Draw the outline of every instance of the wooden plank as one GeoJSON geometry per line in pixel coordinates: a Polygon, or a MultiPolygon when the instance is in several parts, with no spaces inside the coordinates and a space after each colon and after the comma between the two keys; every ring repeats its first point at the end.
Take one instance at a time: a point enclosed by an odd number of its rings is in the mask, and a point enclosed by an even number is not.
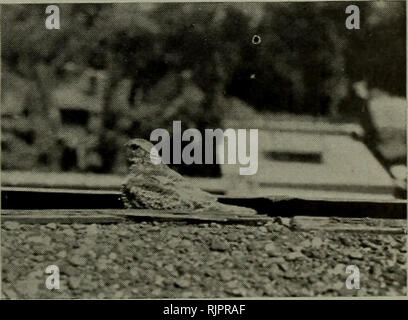
{"type": "Polygon", "coordinates": [[[72,216],[71,214],[47,214],[49,213],[35,214],[30,213],[28,214],[16,214],[12,215],[8,214],[2,214],[1,219],[2,223],[10,221],[17,222],[23,224],[46,224],[50,223],[69,224],[107,224],[123,222],[126,220],[124,217],[105,215],[76,215],[72,216]]]}
{"type": "MultiPolygon", "coordinates": [[[[205,223],[231,224],[254,225],[262,225],[266,223],[279,223],[283,219],[269,217],[264,215],[246,216],[237,216],[214,212],[202,213],[185,213],[164,211],[146,210],[137,210],[134,209],[130,210],[3,210],[1,216],[2,223],[10,221],[26,224],[46,224],[50,223],[71,224],[75,223],[84,224],[93,224],[91,223],[103,224],[125,222],[130,223],[148,221],[186,223],[198,224],[205,223]]],[[[296,216],[289,219],[288,227],[295,231],[305,231],[316,230],[332,232],[384,233],[385,234],[405,234],[407,229],[407,224],[406,220],[398,219],[374,219],[370,218],[360,219],[356,218],[352,219],[325,217],[318,217],[296,216]]]]}
{"type": "Polygon", "coordinates": [[[184,222],[187,223],[211,223],[213,222],[225,224],[236,223],[240,224],[251,225],[273,221],[273,218],[263,215],[253,215],[243,216],[218,212],[197,213],[185,212],[176,212],[161,210],[131,209],[113,210],[106,209],[102,210],[2,210],[1,215],[1,222],[14,221],[22,223],[33,223],[46,224],[51,222],[60,223],[113,223],[124,222],[125,220],[140,221],[184,222]]]}
{"type": "Polygon", "coordinates": [[[318,217],[296,216],[291,220],[291,225],[294,230],[304,231],[317,230],[321,230],[335,232],[351,232],[366,233],[364,232],[373,233],[400,234],[406,233],[407,227],[407,221],[400,219],[385,220],[381,219],[335,219],[328,217],[318,217]]]}
{"type": "Polygon", "coordinates": [[[272,218],[265,215],[250,215],[246,216],[242,215],[236,215],[232,212],[229,214],[219,212],[187,213],[178,213],[166,211],[140,210],[123,210],[123,215],[130,219],[137,221],[153,220],[158,221],[176,221],[194,223],[209,223],[213,222],[227,224],[232,223],[236,223],[250,225],[255,225],[264,222],[273,221],[272,218]]]}
{"type": "Polygon", "coordinates": [[[113,191],[94,189],[79,189],[57,188],[52,188],[30,187],[18,187],[2,186],[1,189],[2,192],[6,192],[27,193],[46,193],[51,195],[53,194],[57,194],[61,193],[77,195],[111,195],[120,196],[121,193],[118,191],[113,191]]]}

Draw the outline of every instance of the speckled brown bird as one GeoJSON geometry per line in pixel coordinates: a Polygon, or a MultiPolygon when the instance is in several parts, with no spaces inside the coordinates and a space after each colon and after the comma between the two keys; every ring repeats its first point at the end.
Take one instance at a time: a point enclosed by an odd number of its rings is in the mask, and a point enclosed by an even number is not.
{"type": "Polygon", "coordinates": [[[247,215],[256,214],[256,211],[252,209],[238,206],[225,205],[218,202],[216,197],[204,191],[164,164],[153,164],[151,160],[151,151],[154,146],[149,141],[142,139],[133,139],[126,144],[127,150],[127,158],[130,165],[130,172],[127,177],[122,186],[122,200],[126,208],[138,208],[175,211],[208,212],[215,213],[217,212],[228,213],[232,215],[247,215]]]}

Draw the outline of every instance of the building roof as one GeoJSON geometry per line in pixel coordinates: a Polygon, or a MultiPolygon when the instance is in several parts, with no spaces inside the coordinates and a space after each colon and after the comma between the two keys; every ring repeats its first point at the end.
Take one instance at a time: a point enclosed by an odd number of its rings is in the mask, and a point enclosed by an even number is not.
{"type": "Polygon", "coordinates": [[[89,96],[85,94],[86,93],[75,85],[66,84],[62,84],[54,91],[52,93],[51,100],[52,98],[52,103],[56,108],[63,109],[79,109],[97,113],[101,112],[102,105],[101,100],[99,96],[89,96]]]}

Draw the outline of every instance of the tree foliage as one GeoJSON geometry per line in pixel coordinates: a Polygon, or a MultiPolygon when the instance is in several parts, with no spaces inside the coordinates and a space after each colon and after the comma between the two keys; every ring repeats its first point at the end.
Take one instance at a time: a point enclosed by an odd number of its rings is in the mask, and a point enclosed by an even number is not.
{"type": "Polygon", "coordinates": [[[324,3],[209,3],[60,4],[61,30],[47,30],[44,25],[46,5],[2,5],[2,60],[4,69],[38,84],[43,106],[47,110],[49,92],[59,80],[68,61],[83,69],[92,68],[107,71],[108,77],[103,98],[103,126],[99,134],[99,152],[104,160],[103,171],[111,171],[121,141],[131,135],[145,136],[156,127],[171,127],[171,121],[181,119],[190,125],[200,129],[222,126],[223,113],[232,101],[229,97],[235,96],[260,111],[280,111],[318,115],[341,114],[340,102],[346,97],[353,81],[366,80],[371,87],[376,87],[405,97],[405,4],[401,2],[373,2],[359,3],[361,18],[361,30],[346,30],[345,25],[347,3],[340,2],[324,3]],[[130,88],[127,94],[128,110],[116,109],[115,95],[123,79],[130,79],[130,88]],[[262,40],[257,44],[252,41],[254,34],[262,40]],[[44,65],[48,73],[44,77],[44,65]],[[189,74],[188,81],[182,75],[189,74]]]}

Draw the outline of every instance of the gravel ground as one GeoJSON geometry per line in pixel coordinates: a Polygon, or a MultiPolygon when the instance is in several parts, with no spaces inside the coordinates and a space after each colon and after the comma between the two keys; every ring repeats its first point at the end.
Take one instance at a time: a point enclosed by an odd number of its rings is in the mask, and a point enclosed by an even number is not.
{"type": "Polygon", "coordinates": [[[46,225],[19,224],[14,222],[5,222],[2,226],[2,295],[7,298],[142,298],[249,297],[332,296],[394,296],[407,294],[406,235],[316,231],[304,232],[292,231],[281,221],[256,226],[208,224],[152,223],[125,223],[105,225],[86,225],[82,224],[60,225],[53,223],[46,225]],[[60,289],[51,291],[45,288],[45,281],[48,276],[44,271],[49,264],[59,266],[61,280],[60,289]],[[345,269],[347,265],[357,265],[360,271],[360,289],[346,289],[345,282],[348,276],[345,269]]]}

